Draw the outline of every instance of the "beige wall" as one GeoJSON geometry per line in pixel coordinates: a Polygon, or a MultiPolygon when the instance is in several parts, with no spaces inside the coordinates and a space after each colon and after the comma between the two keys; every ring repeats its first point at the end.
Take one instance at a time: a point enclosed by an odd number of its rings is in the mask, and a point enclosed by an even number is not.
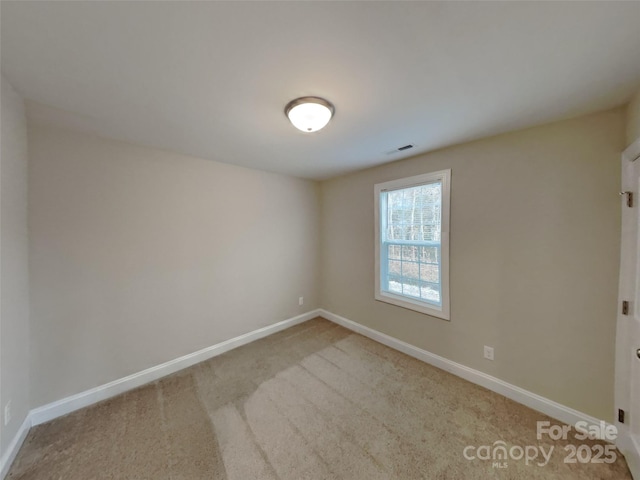
{"type": "Polygon", "coordinates": [[[627,107],[626,116],[626,145],[629,145],[640,138],[640,89],[631,100],[627,107]]]}
{"type": "Polygon", "coordinates": [[[623,110],[616,110],[485,139],[322,182],[321,304],[328,310],[422,348],[602,419],[613,420],[614,348],[619,258],[620,207],[618,192],[620,183],[620,155],[624,142],[623,110]],[[373,184],[446,168],[452,168],[451,225],[451,323],[374,300],[374,225],[373,184]],[[495,347],[495,362],[483,359],[483,344],[495,347]]]}
{"type": "Polygon", "coordinates": [[[0,154],[0,376],[0,456],[5,453],[7,447],[16,434],[29,410],[29,304],[27,205],[27,128],[23,100],[2,76],[1,81],[0,154]],[[6,427],[2,418],[6,404],[10,399],[12,418],[6,427]]]}
{"type": "Polygon", "coordinates": [[[30,218],[32,298],[33,403],[35,407],[102,384],[318,307],[319,187],[316,183],[146,148],[39,125],[30,125],[30,218]],[[298,296],[305,296],[305,304],[298,307],[298,296]]]}

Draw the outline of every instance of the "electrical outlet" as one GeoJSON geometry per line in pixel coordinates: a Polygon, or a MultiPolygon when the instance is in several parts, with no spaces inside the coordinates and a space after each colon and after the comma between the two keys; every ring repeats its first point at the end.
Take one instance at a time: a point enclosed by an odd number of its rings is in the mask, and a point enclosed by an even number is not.
{"type": "Polygon", "coordinates": [[[9,400],[6,404],[4,408],[4,425],[7,426],[11,419],[11,400],[9,400]]]}
{"type": "Polygon", "coordinates": [[[299,297],[299,304],[301,307],[304,303],[304,297],[300,296],[302,297],[299,297]]]}
{"type": "Polygon", "coordinates": [[[484,346],[484,358],[490,360],[494,360],[494,347],[484,346]]]}

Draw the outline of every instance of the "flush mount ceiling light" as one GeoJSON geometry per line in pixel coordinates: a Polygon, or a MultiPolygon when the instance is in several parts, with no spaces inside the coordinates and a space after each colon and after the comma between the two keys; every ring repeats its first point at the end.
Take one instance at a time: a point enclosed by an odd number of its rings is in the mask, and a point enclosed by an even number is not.
{"type": "Polygon", "coordinates": [[[300,130],[306,133],[316,132],[326,126],[332,117],[335,111],[334,106],[326,100],[318,97],[302,97],[291,101],[285,106],[285,113],[293,125],[300,130]]]}

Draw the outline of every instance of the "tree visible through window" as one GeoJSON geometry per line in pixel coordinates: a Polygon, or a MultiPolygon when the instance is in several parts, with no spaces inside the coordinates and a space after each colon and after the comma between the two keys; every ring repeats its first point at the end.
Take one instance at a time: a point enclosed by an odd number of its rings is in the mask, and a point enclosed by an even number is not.
{"type": "Polygon", "coordinates": [[[376,298],[385,301],[448,319],[448,285],[443,282],[443,278],[448,280],[448,214],[450,170],[376,185],[377,232],[377,281],[376,298]],[[446,242],[443,246],[443,232],[446,242]]]}

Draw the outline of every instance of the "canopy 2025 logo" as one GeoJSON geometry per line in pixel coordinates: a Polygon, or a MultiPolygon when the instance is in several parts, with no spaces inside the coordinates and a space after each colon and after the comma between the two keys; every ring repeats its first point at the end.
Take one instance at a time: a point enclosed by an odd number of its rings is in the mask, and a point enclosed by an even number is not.
{"type": "MultiPolygon", "coordinates": [[[[468,461],[492,461],[492,468],[508,468],[508,461],[524,461],[526,465],[546,466],[551,459],[555,449],[555,445],[509,445],[503,440],[497,440],[491,445],[485,445],[477,446],[469,445],[464,448],[463,455],[468,461]]],[[[617,428],[604,422],[597,424],[590,424],[585,421],[578,422],[573,426],[552,424],[548,421],[537,421],[536,440],[542,440],[546,437],[554,441],[568,440],[571,433],[573,440],[581,441],[597,439],[613,442],[617,437],[617,428]]],[[[565,455],[563,459],[564,463],[614,463],[617,458],[615,446],[611,444],[578,444],[570,443],[564,446],[565,455]]]]}

